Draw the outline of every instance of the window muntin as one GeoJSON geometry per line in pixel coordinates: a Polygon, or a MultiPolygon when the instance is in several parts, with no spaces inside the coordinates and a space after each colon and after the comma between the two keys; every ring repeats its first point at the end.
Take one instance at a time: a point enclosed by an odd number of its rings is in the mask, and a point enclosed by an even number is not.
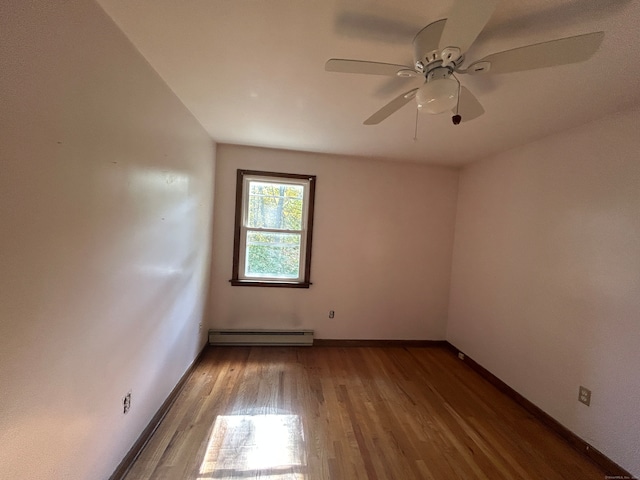
{"type": "Polygon", "coordinates": [[[236,199],[236,235],[234,249],[234,263],[232,285],[290,286],[297,287],[309,287],[313,203],[316,177],[312,176],[238,170],[238,177],[236,199]]]}

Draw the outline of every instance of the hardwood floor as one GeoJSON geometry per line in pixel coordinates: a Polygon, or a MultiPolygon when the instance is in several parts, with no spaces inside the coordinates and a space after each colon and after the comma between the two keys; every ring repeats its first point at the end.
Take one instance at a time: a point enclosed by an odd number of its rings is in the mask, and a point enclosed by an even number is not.
{"type": "Polygon", "coordinates": [[[470,369],[445,348],[274,347],[210,347],[177,400],[125,479],[129,480],[228,479],[310,480],[343,479],[458,479],[603,480],[606,474],[470,369]]]}

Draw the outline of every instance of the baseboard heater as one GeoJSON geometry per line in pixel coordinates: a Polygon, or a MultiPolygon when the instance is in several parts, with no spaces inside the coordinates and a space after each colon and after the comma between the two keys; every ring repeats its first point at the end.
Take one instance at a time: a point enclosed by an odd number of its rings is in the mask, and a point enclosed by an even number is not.
{"type": "Polygon", "coordinates": [[[209,345],[227,345],[248,346],[252,345],[261,346],[312,346],[314,334],[313,330],[225,330],[214,330],[209,330],[209,345]]]}

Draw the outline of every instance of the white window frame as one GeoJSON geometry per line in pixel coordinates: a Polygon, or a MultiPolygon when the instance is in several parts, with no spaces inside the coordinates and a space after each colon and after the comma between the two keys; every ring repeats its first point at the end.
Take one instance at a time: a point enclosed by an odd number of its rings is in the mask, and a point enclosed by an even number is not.
{"type": "Polygon", "coordinates": [[[243,170],[237,170],[236,217],[233,270],[231,284],[237,286],[267,286],[300,287],[307,288],[311,285],[310,280],[310,268],[313,209],[315,190],[315,176],[243,170]],[[300,230],[293,230],[251,227],[247,226],[250,188],[250,182],[258,182],[279,185],[294,185],[303,187],[303,196],[302,223],[300,230]],[[289,278],[266,276],[247,275],[245,272],[247,252],[247,242],[248,234],[255,231],[260,232],[300,234],[300,241],[299,274],[297,278],[289,278]]]}

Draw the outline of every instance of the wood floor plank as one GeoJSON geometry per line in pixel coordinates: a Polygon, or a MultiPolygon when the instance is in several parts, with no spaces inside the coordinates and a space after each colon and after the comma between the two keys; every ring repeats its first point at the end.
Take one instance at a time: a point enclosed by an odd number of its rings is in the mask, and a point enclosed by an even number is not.
{"type": "Polygon", "coordinates": [[[417,479],[512,480],[603,480],[605,473],[459,360],[447,348],[393,347],[210,347],[158,429],[127,475],[126,480],[234,479],[295,480],[417,479]]]}

